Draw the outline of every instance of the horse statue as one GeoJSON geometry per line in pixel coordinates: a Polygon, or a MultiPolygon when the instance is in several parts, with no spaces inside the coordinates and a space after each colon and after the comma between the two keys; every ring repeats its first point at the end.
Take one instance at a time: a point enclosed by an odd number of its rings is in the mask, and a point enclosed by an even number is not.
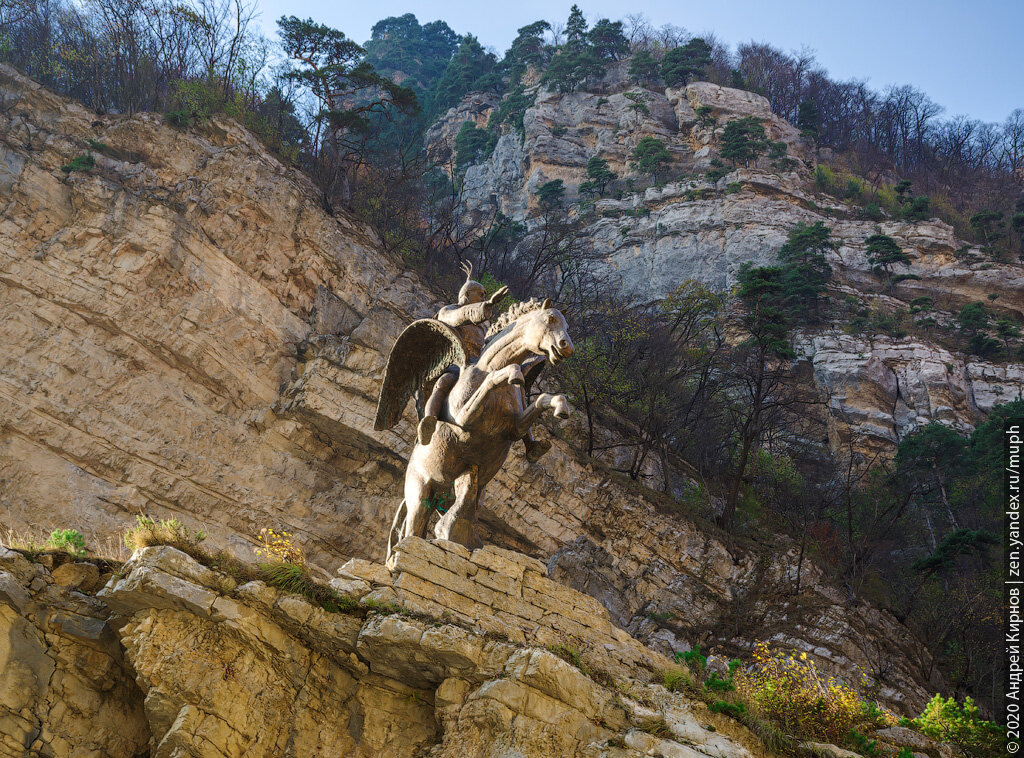
{"type": "Polygon", "coordinates": [[[472,549],[482,545],[477,528],[477,511],[485,488],[505,462],[513,442],[524,438],[543,411],[550,409],[556,418],[566,419],[571,411],[565,395],[543,393],[527,405],[528,392],[546,363],[557,364],[575,351],[563,316],[548,299],[537,299],[515,304],[491,324],[478,359],[470,363],[466,347],[455,330],[435,318],[415,321],[400,334],[389,356],[379,396],[375,425],[377,431],[393,427],[400,419],[410,398],[415,396],[418,415],[423,416],[422,397],[428,397],[433,384],[455,364],[459,375],[449,393],[427,444],[416,441],[405,474],[404,497],[393,518],[387,549],[388,558],[397,544],[407,536],[425,537],[433,509],[444,513],[433,528],[436,537],[455,541],[472,549]],[[438,504],[446,502],[454,488],[454,501],[445,512],[438,504]]]}

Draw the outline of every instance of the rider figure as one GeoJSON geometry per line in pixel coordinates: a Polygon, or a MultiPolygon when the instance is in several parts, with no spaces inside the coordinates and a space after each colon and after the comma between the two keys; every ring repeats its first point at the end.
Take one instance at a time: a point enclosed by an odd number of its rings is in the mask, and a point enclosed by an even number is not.
{"type": "MultiPolygon", "coordinates": [[[[466,280],[459,291],[457,304],[444,306],[438,313],[436,318],[454,329],[459,335],[465,347],[469,362],[473,363],[479,358],[485,342],[486,330],[485,324],[490,320],[494,307],[508,295],[508,287],[502,286],[489,299],[482,284],[471,279],[472,263],[463,263],[462,269],[466,274],[466,280]]],[[[424,445],[429,444],[439,418],[444,412],[448,396],[459,377],[459,366],[452,365],[437,379],[424,410],[424,417],[419,423],[417,437],[419,444],[424,445]]],[[[531,461],[536,461],[551,448],[551,442],[534,440],[531,431],[523,437],[527,458],[531,461]]]]}

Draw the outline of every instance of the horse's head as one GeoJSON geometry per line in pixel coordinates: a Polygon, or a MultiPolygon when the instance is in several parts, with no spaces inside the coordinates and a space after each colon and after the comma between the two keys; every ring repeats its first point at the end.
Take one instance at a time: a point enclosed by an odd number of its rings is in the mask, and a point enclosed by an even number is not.
{"type": "Polygon", "coordinates": [[[546,355],[552,365],[573,354],[574,346],[568,333],[565,319],[561,312],[553,307],[551,299],[545,299],[541,307],[520,317],[516,330],[527,347],[538,355],[546,355]]]}

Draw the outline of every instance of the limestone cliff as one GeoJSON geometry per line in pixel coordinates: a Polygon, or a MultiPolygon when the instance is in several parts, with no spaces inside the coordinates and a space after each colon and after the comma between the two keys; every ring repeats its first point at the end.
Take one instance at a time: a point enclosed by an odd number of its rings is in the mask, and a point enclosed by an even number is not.
{"type": "MultiPolygon", "coordinates": [[[[5,107],[0,112],[0,321],[5,350],[0,366],[0,499],[5,526],[21,530],[80,529],[92,545],[130,524],[138,513],[177,518],[210,532],[210,542],[251,560],[254,535],[265,525],[294,532],[315,567],[330,574],[349,557],[380,558],[411,436],[412,413],[392,432],[373,432],[372,418],[383,357],[404,324],[439,307],[420,280],[380,253],[370,233],[349,218],[325,214],[307,178],[280,164],[234,122],[215,118],[197,131],[176,131],[154,115],[100,116],[32,84],[8,68],[0,68],[5,107]],[[91,149],[97,166],[90,172],[61,171],[62,166],[91,149]]],[[[940,681],[929,680],[930,656],[891,614],[849,599],[813,567],[804,566],[800,596],[793,596],[798,555],[782,540],[763,550],[728,551],[713,528],[695,523],[651,493],[621,482],[558,443],[538,465],[516,454],[489,490],[484,516],[489,541],[547,561],[552,579],[599,599],[613,622],[658,652],[669,653],[699,642],[740,651],[767,637],[815,656],[829,670],[852,677],[860,669],[875,679],[881,699],[903,713],[917,713],[940,681]]],[[[1012,388],[1015,376],[1008,373],[990,381],[1012,388]]]]}
{"type": "MultiPolygon", "coordinates": [[[[592,209],[567,209],[582,222],[584,237],[624,292],[644,301],[660,298],[686,279],[697,279],[721,291],[733,286],[741,263],[769,264],[797,223],[825,222],[838,245],[831,257],[837,298],[848,297],[866,312],[906,313],[912,299],[931,296],[939,325],[932,337],[895,339],[867,334],[847,335],[845,319],[799,340],[800,352],[832,410],[833,442],[851,439],[863,453],[889,450],[907,433],[934,419],[969,431],[994,404],[1019,398],[1024,390],[1024,366],[1013,362],[996,365],[954,351],[938,337],[964,304],[982,300],[1001,312],[1024,318],[1024,267],[986,259],[942,221],[869,220],[861,209],[818,191],[812,177],[817,157],[792,126],[773,113],[765,97],[700,81],[682,88],[654,91],[628,83],[619,65],[588,91],[557,93],[538,89],[523,119],[524,131],[504,134],[486,161],[466,168],[464,183],[466,212],[484,217],[495,207],[516,219],[529,221],[537,203],[536,189],[547,180],[563,179],[569,200],[575,200],[590,157],[600,154],[623,179],[642,180],[630,165],[630,152],[644,136],[663,140],[672,156],[670,180],[663,185],[594,201],[592,209]],[[729,121],[746,117],[758,118],[770,140],[786,144],[785,158],[762,158],[747,168],[721,164],[728,173],[713,181],[706,173],[720,153],[722,132],[729,121]],[[889,291],[865,258],[864,239],[878,231],[893,237],[912,262],[901,274],[911,275],[889,291]]],[[[475,94],[445,115],[427,135],[434,155],[445,155],[462,120],[483,123],[496,101],[475,94]]]]}

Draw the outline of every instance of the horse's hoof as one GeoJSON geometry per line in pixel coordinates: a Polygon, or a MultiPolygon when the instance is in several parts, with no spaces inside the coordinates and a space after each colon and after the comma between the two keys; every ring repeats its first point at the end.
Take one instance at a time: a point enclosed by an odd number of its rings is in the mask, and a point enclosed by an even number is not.
{"type": "Polygon", "coordinates": [[[526,443],[526,457],[528,461],[533,462],[537,461],[552,448],[550,440],[539,440],[526,443]]]}
{"type": "Polygon", "coordinates": [[[521,370],[517,370],[509,374],[508,384],[516,386],[521,386],[525,384],[525,380],[521,370]]]}
{"type": "Polygon", "coordinates": [[[419,423],[417,431],[417,440],[420,445],[425,446],[429,444],[431,440],[437,424],[437,418],[433,416],[425,416],[419,423]]]}

